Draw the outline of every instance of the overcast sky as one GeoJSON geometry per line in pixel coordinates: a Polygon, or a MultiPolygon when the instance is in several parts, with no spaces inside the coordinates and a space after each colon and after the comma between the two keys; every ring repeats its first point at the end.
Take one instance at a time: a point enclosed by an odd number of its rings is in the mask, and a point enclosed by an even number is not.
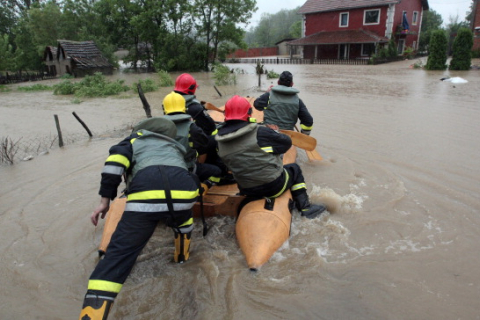
{"type": "MultiPolygon", "coordinates": [[[[472,0],[428,0],[430,8],[438,13],[442,16],[444,24],[450,22],[450,16],[454,17],[458,15],[460,21],[464,21],[466,14],[469,10],[472,0]]],[[[282,9],[293,9],[304,4],[307,0],[257,0],[258,11],[253,14],[249,27],[257,25],[261,17],[262,13],[276,13],[282,9]]]]}

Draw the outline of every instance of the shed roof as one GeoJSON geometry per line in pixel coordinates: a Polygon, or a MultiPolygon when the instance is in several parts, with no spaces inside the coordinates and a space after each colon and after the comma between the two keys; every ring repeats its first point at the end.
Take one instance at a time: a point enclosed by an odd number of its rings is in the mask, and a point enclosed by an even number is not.
{"type": "Polygon", "coordinates": [[[55,60],[57,56],[57,47],[53,46],[47,46],[44,52],[44,55],[43,60],[46,61],[47,55],[49,56],[50,60],[55,60]]]}
{"type": "Polygon", "coordinates": [[[93,41],[80,41],[58,40],[58,55],[62,53],[67,57],[68,57],[75,61],[78,68],[88,68],[109,67],[113,67],[103,55],[93,41]]]}
{"type": "Polygon", "coordinates": [[[389,41],[387,37],[380,36],[373,32],[367,30],[360,29],[356,30],[326,31],[319,32],[300,39],[288,42],[289,45],[296,46],[304,45],[335,44],[358,43],[386,43],[389,41]]]}
{"type": "MultiPolygon", "coordinates": [[[[400,3],[402,0],[334,0],[336,1],[328,0],[307,0],[304,5],[297,11],[301,14],[305,14],[328,11],[333,11],[347,9],[351,9],[368,7],[381,6],[400,3]]],[[[424,9],[427,10],[429,9],[428,0],[420,0],[424,9]]]]}

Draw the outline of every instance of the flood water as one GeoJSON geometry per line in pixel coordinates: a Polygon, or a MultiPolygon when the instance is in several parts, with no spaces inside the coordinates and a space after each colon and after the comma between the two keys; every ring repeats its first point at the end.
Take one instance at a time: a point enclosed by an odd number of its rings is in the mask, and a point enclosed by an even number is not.
{"type": "MultiPolygon", "coordinates": [[[[315,119],[312,135],[317,138],[319,152],[325,160],[310,164],[305,154],[299,151],[298,163],[302,166],[312,201],[327,203],[329,213],[319,219],[307,220],[294,213],[290,239],[257,273],[250,272],[236,242],[233,218],[209,218],[210,233],[202,239],[201,221],[197,221],[189,262],[182,265],[173,264],[173,231],[160,225],[117,298],[109,319],[471,319],[480,319],[480,90],[480,71],[428,71],[409,68],[416,61],[403,61],[378,66],[270,65],[264,66],[279,73],[287,69],[293,73],[295,86],[315,119]],[[461,77],[469,83],[457,84],[440,81],[444,76],[461,77]]],[[[97,250],[104,221],[96,229],[88,218],[97,204],[100,175],[109,147],[127,135],[129,126],[145,117],[140,100],[134,93],[121,98],[91,99],[73,105],[71,97],[53,96],[51,92],[29,93],[13,91],[0,94],[0,135],[27,140],[56,134],[53,115],[58,114],[64,135],[76,136],[75,142],[11,166],[0,166],[0,288],[0,319],[76,319],[80,311],[89,276],[98,260],[97,250]],[[91,140],[72,115],[74,110],[95,134],[91,140]]],[[[274,80],[263,79],[259,90],[254,65],[228,65],[246,72],[237,76],[237,85],[217,86],[222,97],[214,90],[211,74],[194,73],[200,85],[196,97],[221,107],[232,94],[259,96],[274,80]]],[[[161,101],[171,88],[146,94],[154,115],[161,115],[161,101]]],[[[114,75],[130,83],[152,75],[122,75],[114,75]]]]}

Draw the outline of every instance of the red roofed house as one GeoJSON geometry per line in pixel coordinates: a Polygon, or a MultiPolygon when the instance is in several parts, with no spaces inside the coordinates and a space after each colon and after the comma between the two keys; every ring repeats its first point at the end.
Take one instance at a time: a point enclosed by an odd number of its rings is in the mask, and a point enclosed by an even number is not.
{"type": "Polygon", "coordinates": [[[418,46],[423,10],[429,10],[428,0],[307,0],[304,5],[300,8],[299,13],[303,15],[304,24],[302,29],[303,37],[288,43],[290,46],[303,46],[303,59],[352,59],[367,58],[373,54],[379,45],[386,45],[393,36],[400,56],[407,47],[417,50],[418,46]]]}

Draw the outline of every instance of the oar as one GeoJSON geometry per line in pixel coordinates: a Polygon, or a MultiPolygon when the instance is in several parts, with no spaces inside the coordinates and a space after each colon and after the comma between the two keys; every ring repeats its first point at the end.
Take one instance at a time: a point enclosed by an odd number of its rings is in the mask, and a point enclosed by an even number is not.
{"type": "Polygon", "coordinates": [[[204,105],[205,109],[210,110],[216,111],[219,112],[224,113],[224,111],[212,104],[208,102],[202,101],[201,100],[201,104],[204,105]]]}
{"type": "Polygon", "coordinates": [[[279,132],[280,132],[289,136],[290,136],[293,145],[307,151],[311,151],[315,150],[317,143],[316,139],[307,135],[303,134],[302,133],[289,130],[284,130],[280,129],[279,132]]]}
{"type": "MultiPolygon", "coordinates": [[[[305,150],[309,161],[319,161],[323,160],[322,156],[316,151],[315,147],[311,150],[305,150]]],[[[296,125],[295,128],[296,129],[298,133],[299,131],[296,125]]],[[[309,137],[311,136],[306,135],[309,137]]]]}

